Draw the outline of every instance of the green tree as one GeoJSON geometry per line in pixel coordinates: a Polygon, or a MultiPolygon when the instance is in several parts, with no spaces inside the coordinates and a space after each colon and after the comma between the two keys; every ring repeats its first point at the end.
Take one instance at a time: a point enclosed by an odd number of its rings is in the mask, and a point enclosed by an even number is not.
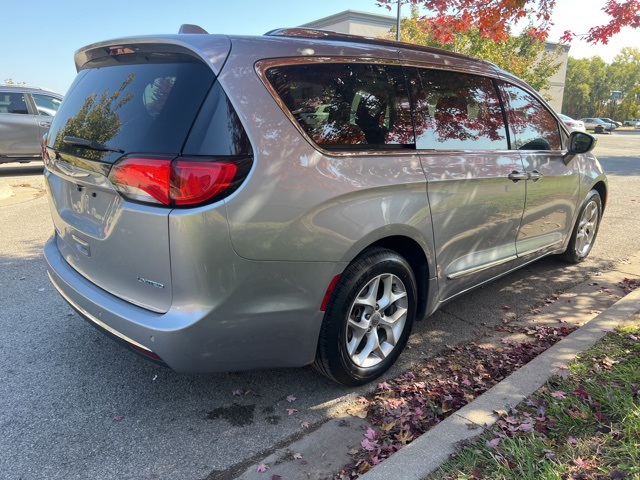
{"type": "Polygon", "coordinates": [[[610,116],[623,120],[640,117],[640,50],[637,48],[625,47],[621,51],[614,59],[611,65],[612,90],[622,92],[622,100],[618,103],[612,103],[610,116]]]}
{"type": "Polygon", "coordinates": [[[580,59],[569,58],[566,79],[563,106],[563,110],[566,114],[575,118],[588,117],[609,117],[620,120],[640,117],[640,51],[636,48],[623,48],[620,54],[615,57],[612,63],[608,64],[599,57],[580,59]],[[612,94],[615,90],[622,93],[622,98],[619,102],[612,100],[612,94]]]}
{"type": "MultiPolygon", "coordinates": [[[[524,33],[517,36],[510,36],[502,41],[493,40],[483,36],[478,28],[458,32],[453,34],[452,38],[446,43],[438,40],[429,21],[420,16],[417,5],[412,5],[410,17],[401,19],[401,41],[440,48],[451,51],[470,55],[490,61],[499,67],[516,75],[524,80],[537,90],[545,90],[549,85],[549,78],[559,70],[560,64],[559,58],[562,52],[560,49],[553,52],[545,51],[545,42],[524,33]]],[[[395,28],[392,28],[391,33],[385,37],[389,38],[395,38],[395,28]]]]}
{"type": "Polygon", "coordinates": [[[120,88],[109,95],[106,91],[99,96],[95,93],[87,97],[76,115],[69,118],[56,136],[54,146],[55,150],[63,150],[94,160],[100,160],[104,154],[104,151],[88,150],[70,146],[63,147],[64,137],[69,136],[88,139],[101,144],[106,144],[119,133],[122,126],[122,122],[117,111],[133,98],[133,94],[129,93],[120,98],[135,76],[133,72],[123,82],[120,88]]]}

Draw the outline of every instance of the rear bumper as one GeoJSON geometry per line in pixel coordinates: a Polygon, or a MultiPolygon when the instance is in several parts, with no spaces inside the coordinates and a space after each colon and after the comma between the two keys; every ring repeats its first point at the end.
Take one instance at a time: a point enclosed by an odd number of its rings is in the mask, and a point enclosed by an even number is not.
{"type": "Polygon", "coordinates": [[[74,270],[60,254],[53,236],[45,245],[44,251],[51,281],[66,301],[90,323],[148,357],[148,352],[153,352],[172,369],[184,372],[218,372],[265,368],[302,366],[311,363],[315,357],[318,336],[323,316],[319,307],[329,282],[346,265],[322,262],[255,262],[236,257],[232,263],[234,268],[233,289],[225,284],[226,293],[215,292],[216,304],[206,306],[182,303],[164,313],[156,313],[134,305],[110,294],[90,282],[74,270]]]}

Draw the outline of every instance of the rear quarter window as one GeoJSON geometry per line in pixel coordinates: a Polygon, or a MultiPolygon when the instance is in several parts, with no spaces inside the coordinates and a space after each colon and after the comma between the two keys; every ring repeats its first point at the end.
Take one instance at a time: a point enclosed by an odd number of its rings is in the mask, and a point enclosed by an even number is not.
{"type": "Polygon", "coordinates": [[[297,123],[315,143],[327,149],[366,148],[400,148],[413,147],[415,143],[411,118],[411,108],[402,66],[349,63],[321,63],[317,64],[289,65],[269,68],[265,74],[273,88],[297,123]]]}

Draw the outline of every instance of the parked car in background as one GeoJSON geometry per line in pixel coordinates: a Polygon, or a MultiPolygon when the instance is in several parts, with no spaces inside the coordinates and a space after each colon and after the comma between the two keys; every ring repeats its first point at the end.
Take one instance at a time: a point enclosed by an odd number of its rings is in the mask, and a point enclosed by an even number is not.
{"type": "Polygon", "coordinates": [[[637,126],[640,122],[640,118],[636,118],[631,120],[626,120],[624,123],[625,126],[630,126],[637,127],[637,126]]]}
{"type": "Polygon", "coordinates": [[[48,130],[52,120],[62,101],[63,96],[51,91],[39,88],[14,85],[0,85],[0,162],[27,162],[41,159],[41,139],[48,130]]]}
{"type": "Polygon", "coordinates": [[[347,386],[367,383],[385,372],[403,350],[415,319],[425,318],[451,299],[552,253],[574,264],[586,258],[594,244],[607,198],[606,175],[591,151],[598,140],[585,132],[570,132],[539,94],[516,77],[486,61],[427,47],[303,28],[277,30],[260,37],[213,35],[189,25],[180,29],[193,34],[122,38],[86,46],[74,55],[78,76],[55,118],[45,142],[45,178],[54,228],[44,250],[51,280],[63,297],[88,321],[145,357],[186,373],[313,365],[320,373],[347,386]],[[313,125],[301,115],[312,105],[330,105],[313,125]]]}
{"type": "Polygon", "coordinates": [[[569,131],[577,131],[586,132],[585,125],[583,121],[574,119],[566,115],[562,114],[558,114],[559,117],[567,127],[568,127],[569,131]]]}
{"type": "Polygon", "coordinates": [[[609,131],[609,132],[613,131],[616,127],[615,125],[609,122],[604,121],[599,118],[582,118],[581,121],[583,121],[586,129],[589,130],[596,130],[598,126],[605,131],[609,131]]]}
{"type": "Polygon", "coordinates": [[[605,123],[609,123],[613,125],[615,129],[623,125],[621,123],[606,117],[600,117],[600,120],[604,121],[605,123]]]}

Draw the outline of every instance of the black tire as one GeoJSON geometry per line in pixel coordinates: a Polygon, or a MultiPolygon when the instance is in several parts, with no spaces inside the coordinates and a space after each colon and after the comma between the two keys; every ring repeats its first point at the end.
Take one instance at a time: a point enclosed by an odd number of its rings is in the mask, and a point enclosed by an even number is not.
{"type": "Polygon", "coordinates": [[[378,377],[391,367],[405,346],[411,331],[416,312],[416,284],[413,272],[408,262],[396,252],[380,248],[373,248],[366,251],[347,266],[333,292],[325,312],[320,334],[314,369],[337,382],[347,386],[357,386],[368,382],[378,377]]]}
{"type": "Polygon", "coordinates": [[[571,263],[578,263],[583,261],[589,254],[595,242],[602,216],[602,202],[599,193],[595,190],[591,190],[587,196],[581,208],[575,224],[573,230],[567,249],[561,256],[564,261],[571,263]]]}

